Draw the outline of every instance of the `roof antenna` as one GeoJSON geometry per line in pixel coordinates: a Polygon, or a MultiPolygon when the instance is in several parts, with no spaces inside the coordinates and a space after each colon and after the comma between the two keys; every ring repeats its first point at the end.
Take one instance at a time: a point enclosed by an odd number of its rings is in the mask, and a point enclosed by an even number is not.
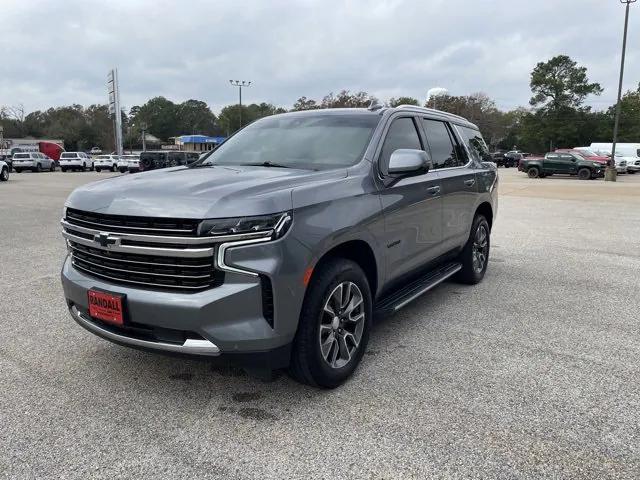
{"type": "Polygon", "coordinates": [[[370,104],[368,108],[369,111],[376,111],[381,109],[385,107],[383,105],[379,103],[378,99],[374,98],[373,98],[370,103],[370,104]]]}

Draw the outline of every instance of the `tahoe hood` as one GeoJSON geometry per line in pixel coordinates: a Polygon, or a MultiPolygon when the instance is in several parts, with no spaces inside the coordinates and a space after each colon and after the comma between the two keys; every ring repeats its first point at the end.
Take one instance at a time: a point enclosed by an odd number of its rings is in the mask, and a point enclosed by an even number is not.
{"type": "Polygon", "coordinates": [[[346,170],[316,171],[269,167],[237,166],[224,166],[220,165],[196,168],[178,167],[120,176],[92,183],[78,188],[68,198],[65,206],[81,210],[107,214],[173,218],[189,218],[200,219],[258,215],[281,212],[292,209],[292,189],[301,185],[331,182],[346,177],[346,170]]]}

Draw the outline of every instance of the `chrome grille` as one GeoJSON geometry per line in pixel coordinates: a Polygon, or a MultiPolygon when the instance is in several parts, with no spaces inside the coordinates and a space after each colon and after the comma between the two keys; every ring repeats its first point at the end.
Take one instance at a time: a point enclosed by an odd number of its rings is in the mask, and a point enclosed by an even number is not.
{"type": "Polygon", "coordinates": [[[222,284],[224,273],[216,269],[214,260],[215,242],[210,238],[200,238],[196,236],[199,222],[195,220],[163,219],[95,214],[76,210],[67,210],[67,214],[62,223],[73,266],[84,273],[114,283],[180,291],[195,292],[214,287],[222,284]],[[105,237],[104,244],[96,237],[105,237]]]}
{"type": "Polygon", "coordinates": [[[227,248],[267,241],[271,238],[272,231],[261,231],[229,235],[198,236],[199,220],[169,219],[110,215],[67,209],[67,214],[61,222],[73,266],[84,273],[115,283],[190,292],[195,292],[218,286],[223,282],[224,271],[257,276],[256,273],[231,267],[224,263],[224,253],[227,248]]]}
{"type": "Polygon", "coordinates": [[[115,232],[155,235],[162,234],[166,234],[174,236],[196,236],[199,220],[187,219],[161,218],[112,215],[81,211],[75,209],[67,209],[66,220],[71,224],[115,232]]]}

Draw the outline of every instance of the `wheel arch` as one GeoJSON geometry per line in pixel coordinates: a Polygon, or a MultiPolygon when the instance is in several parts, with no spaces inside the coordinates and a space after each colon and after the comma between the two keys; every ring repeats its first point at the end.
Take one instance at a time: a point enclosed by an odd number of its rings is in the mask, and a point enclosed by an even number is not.
{"type": "Polygon", "coordinates": [[[485,201],[480,204],[476,209],[474,216],[478,214],[482,215],[486,218],[489,225],[490,231],[492,228],[494,217],[493,208],[489,202],[485,201]]]}
{"type": "Polygon", "coordinates": [[[380,283],[379,278],[380,271],[376,257],[373,249],[368,242],[360,239],[350,240],[333,246],[322,255],[314,265],[309,281],[311,281],[321,265],[332,259],[339,258],[343,258],[353,261],[361,267],[366,276],[370,286],[372,296],[375,298],[378,287],[380,283]]]}

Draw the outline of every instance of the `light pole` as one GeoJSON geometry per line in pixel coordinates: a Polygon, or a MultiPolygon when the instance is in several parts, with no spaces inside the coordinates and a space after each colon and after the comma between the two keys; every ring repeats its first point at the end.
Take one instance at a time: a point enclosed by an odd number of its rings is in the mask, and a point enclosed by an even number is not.
{"type": "Polygon", "coordinates": [[[230,84],[239,88],[239,129],[243,128],[242,127],[242,87],[250,87],[252,82],[251,81],[237,80],[229,80],[230,84]]]}
{"type": "Polygon", "coordinates": [[[620,3],[626,4],[622,52],[618,93],[617,100],[614,127],[611,160],[605,172],[605,181],[616,181],[617,173],[616,174],[615,160],[616,146],[618,137],[620,113],[621,111],[621,103],[623,80],[627,38],[628,24],[630,4],[636,2],[636,0],[620,0],[620,3]]]}
{"type": "Polygon", "coordinates": [[[141,121],[140,126],[142,133],[142,145],[143,151],[146,151],[146,131],[148,127],[146,123],[147,122],[142,122],[141,121]]]}

